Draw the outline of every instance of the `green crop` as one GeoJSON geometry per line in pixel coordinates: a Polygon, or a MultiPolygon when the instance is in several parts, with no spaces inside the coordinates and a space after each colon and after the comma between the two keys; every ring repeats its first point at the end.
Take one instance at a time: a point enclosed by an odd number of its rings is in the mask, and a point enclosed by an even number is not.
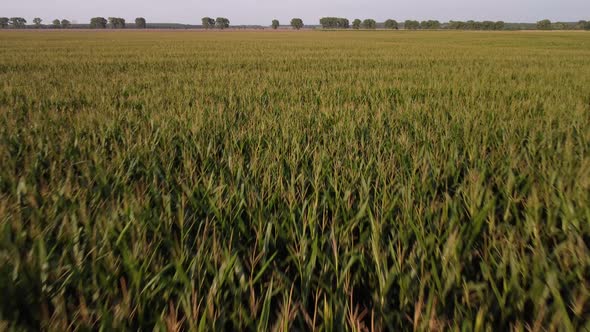
{"type": "Polygon", "coordinates": [[[590,327],[590,37],[584,32],[207,32],[8,32],[0,34],[0,329],[65,330],[351,330],[574,331],[590,327]]]}

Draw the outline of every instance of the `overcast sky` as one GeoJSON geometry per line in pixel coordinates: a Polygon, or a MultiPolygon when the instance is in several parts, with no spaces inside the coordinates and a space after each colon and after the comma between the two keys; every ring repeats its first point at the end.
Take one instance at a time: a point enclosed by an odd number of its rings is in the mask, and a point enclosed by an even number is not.
{"type": "Polygon", "coordinates": [[[567,21],[590,20],[590,0],[399,0],[0,0],[0,16],[21,16],[31,22],[34,17],[41,17],[47,23],[56,18],[64,18],[81,23],[87,23],[91,17],[98,16],[108,17],[113,16],[122,17],[130,21],[139,16],[145,17],[148,22],[173,22],[195,24],[200,24],[201,17],[206,16],[216,17],[221,16],[229,18],[232,24],[255,24],[268,25],[273,18],[279,19],[282,24],[287,24],[294,17],[300,17],[308,24],[317,24],[320,17],[331,16],[354,18],[373,18],[380,22],[390,17],[397,20],[415,19],[462,20],[503,20],[509,22],[534,22],[546,18],[556,21],[567,21]]]}

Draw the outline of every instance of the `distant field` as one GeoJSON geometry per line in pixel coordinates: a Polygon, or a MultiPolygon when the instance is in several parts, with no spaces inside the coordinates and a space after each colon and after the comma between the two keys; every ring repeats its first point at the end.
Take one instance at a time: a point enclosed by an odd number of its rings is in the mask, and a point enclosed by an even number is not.
{"type": "Polygon", "coordinates": [[[387,330],[564,331],[590,328],[590,33],[576,32],[235,32],[76,32],[0,32],[0,329],[186,330],[387,330]]]}

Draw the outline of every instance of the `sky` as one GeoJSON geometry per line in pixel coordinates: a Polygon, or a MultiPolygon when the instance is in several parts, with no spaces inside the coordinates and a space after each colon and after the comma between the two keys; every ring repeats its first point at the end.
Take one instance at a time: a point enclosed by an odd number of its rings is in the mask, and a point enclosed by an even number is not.
{"type": "Polygon", "coordinates": [[[88,23],[91,17],[124,17],[129,23],[137,17],[145,17],[148,23],[173,23],[200,24],[201,18],[205,16],[216,17],[220,16],[229,18],[232,25],[249,24],[269,25],[272,19],[276,18],[283,24],[287,24],[294,17],[301,17],[306,24],[318,24],[319,18],[326,16],[346,17],[350,19],[361,18],[372,18],[380,22],[390,18],[400,21],[411,19],[421,20],[436,19],[441,21],[456,20],[502,20],[508,22],[535,22],[545,18],[555,21],[567,21],[590,20],[590,0],[413,0],[409,1],[393,0],[0,0],[0,17],[24,17],[31,24],[33,17],[41,17],[46,24],[56,18],[67,19],[76,23],[88,23]]]}

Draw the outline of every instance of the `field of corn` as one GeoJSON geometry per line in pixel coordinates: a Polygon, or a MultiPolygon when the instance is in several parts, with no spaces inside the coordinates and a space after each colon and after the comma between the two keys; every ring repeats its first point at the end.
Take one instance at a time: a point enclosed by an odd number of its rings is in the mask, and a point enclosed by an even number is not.
{"type": "Polygon", "coordinates": [[[351,330],[572,331],[590,328],[590,34],[582,32],[132,32],[0,32],[0,330],[189,330],[332,331],[351,330]]]}

